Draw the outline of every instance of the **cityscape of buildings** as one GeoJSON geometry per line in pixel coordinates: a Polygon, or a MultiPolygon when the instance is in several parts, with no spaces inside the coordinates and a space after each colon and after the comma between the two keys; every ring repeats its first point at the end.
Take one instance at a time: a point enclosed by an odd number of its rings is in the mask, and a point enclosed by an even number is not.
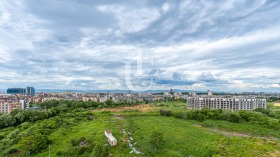
{"type": "Polygon", "coordinates": [[[7,90],[7,94],[23,94],[24,95],[25,94],[31,96],[35,96],[35,88],[33,87],[27,87],[25,88],[8,88],[7,90]]]}
{"type": "Polygon", "coordinates": [[[253,110],[256,108],[266,108],[266,98],[273,97],[280,97],[280,94],[276,93],[272,94],[258,93],[248,93],[237,94],[223,93],[218,95],[210,91],[207,93],[183,92],[177,92],[172,90],[163,92],[154,92],[131,93],[130,91],[124,92],[73,92],[71,91],[55,93],[57,92],[49,93],[43,92],[35,93],[35,87],[28,87],[26,88],[9,88],[6,93],[0,94],[0,113],[4,113],[7,114],[11,112],[16,109],[29,109],[30,104],[34,104],[54,100],[64,100],[85,101],[83,102],[89,101],[104,102],[110,100],[116,102],[126,101],[129,102],[138,102],[143,103],[146,101],[162,101],[179,99],[180,98],[186,100],[188,108],[201,109],[206,107],[212,109],[219,109],[236,111],[237,110],[253,110]]]}

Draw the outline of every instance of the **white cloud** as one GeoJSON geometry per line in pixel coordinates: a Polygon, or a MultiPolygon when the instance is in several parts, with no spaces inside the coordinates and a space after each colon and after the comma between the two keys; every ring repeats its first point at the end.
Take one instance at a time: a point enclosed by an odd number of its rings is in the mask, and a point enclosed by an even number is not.
{"type": "MultiPolygon", "coordinates": [[[[245,3],[245,1],[228,1],[224,2],[212,1],[177,1],[147,3],[142,1],[137,3],[115,3],[95,2],[79,3],[78,8],[73,8],[75,1],[67,1],[55,4],[55,8],[43,5],[36,5],[32,1],[0,1],[0,83],[9,86],[14,84],[21,85],[30,83],[45,88],[51,86],[59,88],[100,89],[126,89],[124,81],[124,60],[133,62],[131,69],[134,74],[136,67],[137,52],[143,50],[143,78],[148,79],[153,76],[155,80],[154,89],[168,89],[173,88],[199,90],[213,89],[222,90],[270,90],[279,91],[280,66],[279,62],[280,38],[279,20],[280,10],[276,2],[256,1],[252,3],[245,3]],[[158,76],[153,74],[158,69],[158,76]],[[95,20],[84,20],[90,17],[95,20]],[[153,59],[154,65],[150,64],[153,59]]],[[[134,82],[144,85],[143,80],[134,82]]],[[[46,0],[43,4],[49,4],[46,0]]]]}
{"type": "Polygon", "coordinates": [[[0,43],[0,63],[6,63],[12,60],[10,55],[2,45],[0,43]]]}
{"type": "Polygon", "coordinates": [[[101,6],[98,6],[97,9],[104,12],[108,12],[113,14],[118,20],[118,24],[122,32],[128,33],[137,32],[142,30],[148,27],[149,25],[160,17],[160,15],[159,11],[155,8],[143,8],[131,9],[127,7],[123,6],[105,5],[101,6]]]}
{"type": "Polygon", "coordinates": [[[169,4],[168,3],[164,3],[161,8],[164,13],[168,12],[170,8],[169,4]]]}

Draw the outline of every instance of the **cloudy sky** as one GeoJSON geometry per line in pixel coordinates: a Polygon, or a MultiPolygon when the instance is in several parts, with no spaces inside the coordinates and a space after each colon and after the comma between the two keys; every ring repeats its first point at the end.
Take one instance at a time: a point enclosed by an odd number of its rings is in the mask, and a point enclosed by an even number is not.
{"type": "Polygon", "coordinates": [[[111,0],[98,1],[88,0],[24,0],[16,1],[0,0],[0,88],[33,86],[38,89],[132,89],[168,89],[205,90],[209,89],[219,91],[263,91],[280,92],[280,1],[274,0],[236,0],[222,1],[196,0],[174,1],[152,0],[119,1],[111,0]]]}

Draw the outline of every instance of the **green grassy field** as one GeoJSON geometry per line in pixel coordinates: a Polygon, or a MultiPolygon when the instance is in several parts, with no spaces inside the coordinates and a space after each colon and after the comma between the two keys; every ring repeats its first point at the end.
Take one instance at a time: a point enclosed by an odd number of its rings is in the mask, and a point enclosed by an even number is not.
{"type": "MultiPolygon", "coordinates": [[[[189,121],[177,119],[171,117],[151,116],[144,115],[144,116],[133,117],[127,116],[123,119],[117,119],[112,116],[105,116],[89,122],[83,122],[76,126],[66,129],[60,129],[50,135],[50,139],[54,142],[51,146],[51,156],[56,156],[56,152],[59,150],[65,150],[65,148],[70,147],[70,140],[73,138],[88,137],[103,143],[104,144],[108,144],[104,135],[104,129],[111,129],[114,135],[119,141],[119,146],[111,148],[109,150],[112,156],[133,156],[129,153],[130,149],[121,147],[121,139],[123,135],[119,130],[120,128],[125,127],[129,119],[133,120],[139,129],[133,132],[132,135],[137,144],[138,148],[144,152],[144,156],[155,155],[149,143],[149,138],[153,130],[161,131],[164,135],[164,149],[157,154],[157,156],[186,156],[190,155],[195,156],[211,156],[215,155],[219,156],[268,156],[280,150],[279,142],[275,141],[270,141],[256,138],[230,137],[218,134],[201,127],[196,126],[193,121],[189,121]]],[[[34,156],[43,157],[48,156],[48,150],[34,156]]],[[[83,155],[87,156],[88,154],[83,155]]]]}
{"type": "MultiPolygon", "coordinates": [[[[70,124],[68,125],[62,125],[50,133],[47,137],[51,140],[50,149],[50,155],[53,157],[58,156],[57,152],[74,151],[74,147],[70,145],[72,139],[77,139],[84,137],[93,141],[97,141],[108,148],[109,153],[114,157],[135,156],[164,156],[168,157],[193,156],[201,157],[214,156],[280,156],[280,136],[279,132],[272,129],[263,128],[258,125],[249,123],[235,123],[219,120],[207,120],[202,122],[191,120],[184,120],[171,117],[160,116],[158,110],[163,109],[167,109],[175,111],[180,110],[185,110],[185,103],[172,103],[154,104],[154,110],[147,112],[140,112],[135,110],[114,112],[106,111],[93,112],[95,119],[75,121],[73,118],[65,119],[64,123],[70,124]],[[132,133],[133,143],[137,142],[134,147],[144,154],[130,154],[131,149],[128,147],[128,143],[121,140],[123,133],[119,131],[121,127],[132,133]],[[150,142],[151,135],[155,131],[162,132],[164,143],[162,141],[163,149],[155,151],[150,142]],[[103,131],[110,128],[118,141],[118,146],[114,147],[109,147],[103,131]]],[[[15,136],[15,129],[19,135],[25,133],[29,129],[36,124],[51,123],[54,119],[48,119],[39,121],[32,125],[24,127],[12,127],[1,130],[0,134],[2,141],[0,138],[0,145],[10,141],[8,137],[15,136]]],[[[49,147],[37,153],[30,156],[41,157],[45,157],[49,155],[49,147]]],[[[89,157],[91,153],[86,152],[76,156],[89,157]]],[[[4,156],[1,151],[0,156],[4,156]]]]}

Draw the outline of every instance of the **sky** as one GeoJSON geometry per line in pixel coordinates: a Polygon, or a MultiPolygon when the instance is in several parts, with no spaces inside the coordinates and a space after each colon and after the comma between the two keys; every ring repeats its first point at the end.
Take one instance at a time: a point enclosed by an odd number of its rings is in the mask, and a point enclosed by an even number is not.
{"type": "Polygon", "coordinates": [[[105,0],[101,1],[93,0],[58,0],[54,1],[46,0],[21,0],[10,1],[0,0],[0,88],[33,86],[38,89],[67,89],[90,90],[116,89],[125,90],[165,90],[170,89],[195,90],[231,91],[280,92],[280,1],[274,0],[231,0],[227,1],[205,0],[168,1],[160,0],[133,0],[125,1],[105,0]]]}

